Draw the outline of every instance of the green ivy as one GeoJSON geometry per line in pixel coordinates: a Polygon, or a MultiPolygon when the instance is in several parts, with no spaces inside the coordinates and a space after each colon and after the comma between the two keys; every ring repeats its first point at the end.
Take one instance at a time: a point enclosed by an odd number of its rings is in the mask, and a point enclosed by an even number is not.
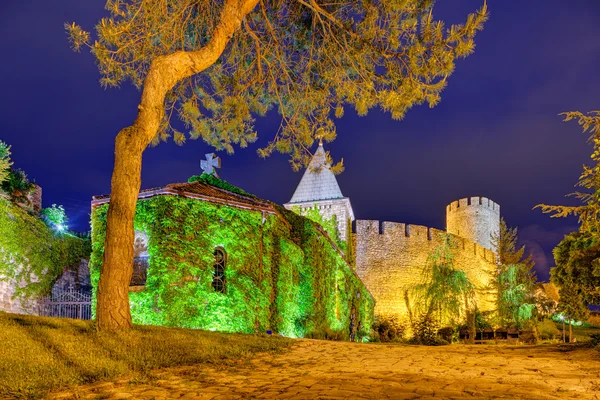
{"type": "Polygon", "coordinates": [[[90,241],[67,233],[62,234],[53,232],[41,219],[6,199],[0,197],[0,275],[26,284],[22,287],[17,288],[16,294],[20,296],[29,297],[48,294],[55,282],[60,276],[65,268],[79,263],[82,258],[87,258],[90,253],[90,241]]]}
{"type": "MultiPolygon", "coordinates": [[[[134,224],[136,230],[147,232],[150,259],[147,282],[143,291],[129,293],[134,323],[183,327],[232,332],[263,332],[270,330],[292,337],[345,337],[349,332],[350,313],[353,307],[364,332],[368,332],[371,324],[374,302],[371,296],[340,254],[321,231],[316,223],[278,206],[278,215],[266,214],[264,224],[262,212],[247,210],[176,196],[157,196],[138,202],[134,224]],[[217,293],[212,288],[214,250],[217,246],[224,248],[227,254],[226,277],[226,293],[217,293]]],[[[102,261],[107,205],[95,208],[92,214],[92,253],[90,265],[93,287],[97,287],[102,261]]]]}
{"type": "Polygon", "coordinates": [[[210,185],[241,195],[253,198],[257,198],[256,196],[251,194],[236,186],[232,185],[226,181],[216,177],[214,175],[210,174],[203,173],[203,174],[190,177],[188,180],[189,183],[197,182],[204,183],[210,185]]]}

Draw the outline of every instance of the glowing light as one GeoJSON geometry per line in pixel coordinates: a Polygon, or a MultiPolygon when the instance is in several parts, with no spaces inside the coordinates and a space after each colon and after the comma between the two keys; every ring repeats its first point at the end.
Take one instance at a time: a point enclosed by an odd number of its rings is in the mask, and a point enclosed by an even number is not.
{"type": "Polygon", "coordinates": [[[66,228],[66,226],[62,224],[57,224],[56,227],[59,232],[61,232],[65,230],[66,228]]]}

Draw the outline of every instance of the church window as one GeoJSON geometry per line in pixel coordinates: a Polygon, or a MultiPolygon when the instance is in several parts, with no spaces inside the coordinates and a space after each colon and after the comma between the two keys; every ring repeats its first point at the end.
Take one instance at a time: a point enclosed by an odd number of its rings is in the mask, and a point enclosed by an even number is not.
{"type": "Polygon", "coordinates": [[[149,258],[146,254],[146,256],[135,257],[133,261],[133,272],[130,283],[130,286],[143,286],[146,284],[148,267],[149,267],[149,258]]]}
{"type": "Polygon", "coordinates": [[[133,271],[129,286],[144,286],[146,283],[149,264],[148,241],[148,237],[145,232],[135,231],[134,248],[133,271]]]}
{"type": "Polygon", "coordinates": [[[214,252],[214,266],[212,286],[216,292],[225,293],[225,275],[226,259],[226,255],[224,249],[219,247],[214,252]]]}

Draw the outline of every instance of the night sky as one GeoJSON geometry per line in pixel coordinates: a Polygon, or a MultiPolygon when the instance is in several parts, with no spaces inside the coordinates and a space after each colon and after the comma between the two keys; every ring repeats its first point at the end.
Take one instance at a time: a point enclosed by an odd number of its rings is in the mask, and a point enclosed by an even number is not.
{"type": "MultiPolygon", "coordinates": [[[[387,220],[445,228],[445,204],[466,196],[486,196],[499,203],[509,226],[518,226],[521,240],[535,256],[538,277],[545,280],[552,265],[551,249],[569,232],[577,228],[576,219],[554,220],[531,208],[538,203],[574,204],[563,196],[571,191],[592,150],[576,123],[561,123],[560,112],[574,110],[587,111],[600,109],[600,3],[596,0],[535,0],[521,1],[489,0],[490,20],[476,39],[476,54],[459,61],[437,108],[420,106],[410,110],[403,121],[393,121],[389,115],[373,110],[366,118],[349,111],[338,123],[338,139],[326,147],[335,159],[344,158],[346,171],[337,178],[343,193],[351,199],[356,218],[387,220]]],[[[105,14],[103,0],[62,0],[58,1],[4,0],[0,3],[0,138],[12,146],[14,164],[43,187],[44,205],[64,204],[74,230],[88,231],[91,196],[109,193],[113,158],[113,141],[118,131],[134,121],[140,92],[127,84],[120,89],[102,90],[93,57],[88,53],[72,53],[62,26],[74,20],[88,30],[105,14]]],[[[274,135],[280,121],[274,113],[256,121],[260,140],[230,156],[223,152],[222,178],[252,193],[281,204],[289,200],[302,174],[291,171],[286,156],[277,155],[263,161],[255,151],[274,135]]],[[[191,175],[200,173],[200,161],[211,149],[201,141],[188,141],[182,148],[170,142],[145,151],[142,188],[149,188],[186,180],[191,175]]],[[[478,8],[483,0],[439,0],[433,15],[450,23],[462,23],[466,14],[478,8]]]]}

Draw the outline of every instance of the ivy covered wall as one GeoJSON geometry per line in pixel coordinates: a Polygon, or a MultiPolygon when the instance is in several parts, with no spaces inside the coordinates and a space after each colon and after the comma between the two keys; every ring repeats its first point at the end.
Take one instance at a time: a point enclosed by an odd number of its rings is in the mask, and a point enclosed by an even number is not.
{"type": "MultiPolygon", "coordinates": [[[[233,332],[263,332],[270,330],[291,337],[345,337],[349,334],[350,316],[353,308],[361,330],[365,335],[370,329],[374,304],[372,297],[319,226],[313,222],[275,205],[272,214],[178,196],[156,196],[138,202],[135,220],[135,229],[146,233],[148,237],[149,264],[145,289],[129,293],[134,323],[173,326],[233,332]],[[226,251],[225,294],[216,291],[212,288],[214,251],[218,246],[226,251]]],[[[91,270],[92,284],[96,290],[101,268],[107,204],[95,208],[92,214],[92,245],[91,270]]]]}
{"type": "Polygon", "coordinates": [[[31,213],[15,204],[8,199],[0,197],[0,309],[11,312],[31,312],[35,311],[22,307],[20,303],[38,296],[49,294],[55,281],[59,278],[65,268],[79,263],[82,258],[88,258],[90,251],[90,244],[88,240],[73,236],[68,233],[59,233],[52,230],[35,214],[31,213]]]}

